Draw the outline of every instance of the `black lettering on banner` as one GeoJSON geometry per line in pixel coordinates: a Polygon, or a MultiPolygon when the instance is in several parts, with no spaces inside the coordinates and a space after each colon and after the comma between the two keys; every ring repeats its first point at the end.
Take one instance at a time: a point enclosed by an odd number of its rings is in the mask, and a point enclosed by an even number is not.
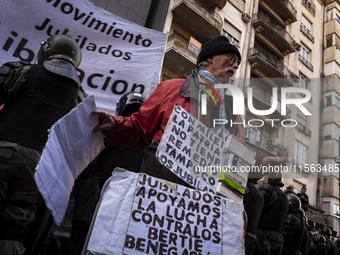
{"type": "Polygon", "coordinates": [[[136,197],[139,196],[143,196],[141,197],[145,198],[145,194],[146,190],[145,186],[141,186],[141,188],[140,186],[136,193],[136,197]]]}
{"type": "MultiPolygon", "coordinates": [[[[130,52],[122,52],[121,50],[117,49],[112,49],[113,45],[107,45],[101,46],[96,44],[92,42],[88,42],[88,38],[81,35],[78,35],[76,39],[74,36],[74,40],[78,43],[80,47],[83,51],[85,50],[95,52],[97,51],[98,53],[106,55],[111,55],[116,58],[121,58],[125,60],[130,60],[131,58],[132,53],[130,52]]],[[[38,31],[42,31],[46,30],[46,35],[49,37],[53,35],[59,34],[68,35],[69,29],[66,28],[62,29],[55,28],[53,25],[49,24],[51,21],[50,19],[46,18],[42,24],[34,26],[38,31]]]]}
{"type": "Polygon", "coordinates": [[[170,158],[169,160],[165,155],[161,155],[160,158],[160,162],[167,167],[171,169],[173,165],[173,163],[170,158]]]}
{"type": "Polygon", "coordinates": [[[214,213],[213,217],[215,218],[219,218],[221,216],[220,209],[219,207],[213,207],[213,211],[214,213]]]}
{"type": "Polygon", "coordinates": [[[199,254],[203,252],[203,242],[206,246],[209,242],[212,244],[221,245],[220,223],[221,217],[220,207],[221,203],[221,199],[217,196],[208,193],[179,186],[175,194],[170,194],[170,188],[168,192],[162,191],[165,183],[155,178],[141,174],[137,183],[133,208],[129,225],[136,224],[132,233],[128,231],[125,242],[125,248],[143,252],[147,254],[171,254],[170,251],[174,254],[199,254]],[[146,229],[145,234],[141,236],[135,232],[138,229],[146,229]],[[146,228],[141,226],[147,226],[146,228]]]}
{"type": "Polygon", "coordinates": [[[216,232],[213,232],[214,239],[212,241],[215,243],[220,243],[221,241],[221,237],[219,232],[215,231],[216,232]]]}
{"type": "Polygon", "coordinates": [[[140,220],[142,219],[138,218],[139,214],[143,213],[139,210],[134,210],[133,212],[132,210],[131,216],[134,221],[138,222],[142,221],[140,220]]]}
{"type": "Polygon", "coordinates": [[[156,208],[155,201],[151,201],[151,202],[147,208],[146,211],[153,211],[151,212],[156,213],[156,208]]]}
{"type": "Polygon", "coordinates": [[[218,225],[216,219],[217,218],[214,218],[211,223],[209,227],[211,229],[216,229],[217,230],[218,229],[218,225]]]}
{"type": "MultiPolygon", "coordinates": [[[[106,76],[105,78],[105,75],[101,73],[96,73],[90,74],[87,78],[85,71],[81,70],[82,69],[77,69],[78,74],[81,82],[85,82],[86,80],[86,83],[90,88],[95,89],[100,89],[104,91],[110,91],[114,94],[120,95],[121,94],[129,91],[133,91],[141,93],[143,93],[145,89],[145,85],[141,84],[133,83],[131,89],[127,89],[131,86],[127,81],[121,79],[112,81],[112,77],[110,76],[106,76]]],[[[116,73],[114,71],[114,70],[109,70],[110,74],[116,73]]]]}
{"type": "Polygon", "coordinates": [[[72,4],[67,2],[64,2],[60,4],[60,0],[56,0],[54,1],[50,0],[46,0],[47,3],[54,2],[52,5],[55,8],[59,10],[65,15],[72,15],[73,20],[86,27],[90,28],[103,34],[109,35],[111,34],[113,38],[120,39],[129,43],[136,45],[140,45],[146,48],[152,46],[152,42],[149,38],[145,38],[140,34],[136,35],[128,31],[115,27],[116,21],[111,24],[106,23],[92,16],[94,12],[85,13],[83,12],[72,4]]]}
{"type": "Polygon", "coordinates": [[[28,41],[29,40],[25,38],[21,38],[20,41],[15,43],[15,45],[17,45],[15,49],[11,49],[13,44],[16,40],[19,35],[16,31],[11,31],[11,34],[7,39],[2,47],[3,50],[7,52],[10,50],[14,51],[13,52],[13,57],[18,58],[22,61],[28,62],[32,62],[34,58],[35,55],[33,50],[26,47],[26,45],[28,41]]]}

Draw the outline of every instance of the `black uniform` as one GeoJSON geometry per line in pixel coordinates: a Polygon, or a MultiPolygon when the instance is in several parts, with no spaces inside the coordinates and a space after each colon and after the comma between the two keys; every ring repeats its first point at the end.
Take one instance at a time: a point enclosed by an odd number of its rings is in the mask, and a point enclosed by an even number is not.
{"type": "Polygon", "coordinates": [[[302,251],[303,239],[306,233],[306,229],[304,223],[301,213],[298,211],[296,212],[291,212],[287,214],[284,224],[282,233],[284,238],[284,243],[283,254],[288,255],[295,255],[302,254],[302,251]]]}
{"type": "Polygon", "coordinates": [[[33,178],[36,165],[46,142],[48,138],[48,131],[55,122],[66,114],[84,98],[80,88],[74,66],[69,62],[62,59],[53,59],[46,61],[42,64],[26,65],[20,68],[12,70],[6,82],[0,84],[0,98],[5,104],[0,113],[0,207],[1,211],[0,218],[0,242],[7,244],[1,248],[0,254],[11,254],[12,250],[17,249],[21,255],[24,251],[23,242],[26,237],[29,227],[35,218],[36,209],[42,200],[38,189],[33,178]],[[66,70],[58,75],[58,69],[66,70]],[[47,69],[53,68],[53,72],[47,69]]]}
{"type": "Polygon", "coordinates": [[[264,203],[258,225],[257,236],[261,236],[263,240],[262,243],[258,241],[257,249],[255,254],[262,255],[263,251],[259,251],[268,241],[269,245],[270,254],[277,255],[282,254],[283,242],[284,242],[282,234],[283,226],[285,218],[287,213],[288,207],[288,202],[286,197],[278,186],[269,184],[265,184],[259,188],[264,198],[264,203]]]}
{"type": "Polygon", "coordinates": [[[257,189],[254,183],[248,182],[245,194],[243,201],[245,210],[247,214],[247,219],[248,219],[246,231],[245,242],[245,250],[246,255],[250,255],[254,252],[256,245],[256,232],[259,219],[261,211],[263,206],[264,200],[262,193],[257,189]]]}

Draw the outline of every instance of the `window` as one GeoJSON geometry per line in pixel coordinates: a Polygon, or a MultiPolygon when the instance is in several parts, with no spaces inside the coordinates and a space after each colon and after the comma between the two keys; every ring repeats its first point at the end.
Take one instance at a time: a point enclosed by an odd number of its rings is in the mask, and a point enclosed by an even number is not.
{"type": "Polygon", "coordinates": [[[336,16],[336,20],[339,22],[340,22],[340,18],[338,14],[334,15],[336,16]]]}
{"type": "Polygon", "coordinates": [[[335,97],[335,105],[338,106],[336,107],[340,109],[340,99],[337,97],[335,97]]]}
{"type": "Polygon", "coordinates": [[[241,32],[232,25],[227,21],[225,20],[223,27],[223,35],[226,36],[229,40],[231,42],[237,45],[239,45],[239,44],[241,37],[241,32]]]}
{"type": "Polygon", "coordinates": [[[339,218],[340,214],[340,206],[338,204],[334,203],[333,206],[333,215],[339,218]]]}
{"type": "Polygon", "coordinates": [[[314,70],[313,66],[310,62],[311,56],[310,50],[309,50],[303,46],[302,46],[300,51],[299,58],[299,59],[308,69],[312,71],[314,70]]]}
{"type": "Polygon", "coordinates": [[[302,0],[302,2],[306,7],[308,10],[314,14],[315,14],[315,4],[310,0],[302,0]]]}
{"type": "Polygon", "coordinates": [[[330,209],[331,205],[330,207],[330,202],[322,202],[322,209],[325,213],[325,215],[329,215],[331,211],[331,207],[330,209]]]}
{"type": "Polygon", "coordinates": [[[294,160],[295,164],[301,166],[303,168],[304,168],[304,164],[306,164],[307,160],[307,147],[301,143],[296,141],[295,143],[294,160]]]}
{"type": "Polygon", "coordinates": [[[326,47],[328,48],[332,46],[333,44],[332,35],[328,36],[326,38],[326,47]]]}
{"type": "Polygon", "coordinates": [[[239,41],[229,33],[224,31],[224,35],[229,39],[229,41],[237,45],[239,44],[239,41]]]}
{"type": "Polygon", "coordinates": [[[257,130],[256,128],[248,127],[245,130],[245,136],[246,140],[253,144],[260,145],[261,141],[261,131],[257,130]]]}
{"type": "Polygon", "coordinates": [[[307,61],[310,62],[310,51],[307,49],[303,47],[301,47],[300,55],[307,61]]]}
{"type": "Polygon", "coordinates": [[[312,25],[310,21],[308,21],[303,15],[302,17],[301,24],[303,28],[305,31],[305,32],[310,33],[311,33],[312,29],[312,25]]]}
{"type": "Polygon", "coordinates": [[[309,81],[310,80],[301,74],[299,76],[299,87],[302,88],[307,89],[308,87],[309,81]]]}
{"type": "Polygon", "coordinates": [[[332,96],[330,95],[326,96],[325,97],[325,106],[331,106],[332,104],[332,96]]]}

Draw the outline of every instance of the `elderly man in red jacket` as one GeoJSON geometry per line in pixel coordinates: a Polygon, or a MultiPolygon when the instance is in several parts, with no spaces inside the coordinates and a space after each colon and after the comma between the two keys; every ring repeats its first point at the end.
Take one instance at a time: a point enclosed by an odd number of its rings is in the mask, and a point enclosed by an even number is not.
{"type": "MultiPolygon", "coordinates": [[[[229,42],[226,37],[220,35],[209,41],[203,47],[197,58],[197,67],[186,79],[182,78],[167,80],[159,84],[157,88],[150,96],[137,113],[129,117],[112,116],[106,112],[100,110],[94,111],[98,116],[99,124],[93,131],[102,131],[108,139],[115,143],[131,147],[137,147],[144,148],[161,140],[168,121],[176,104],[181,106],[192,114],[207,126],[212,127],[212,121],[214,116],[219,117],[215,112],[219,112],[220,105],[208,104],[208,115],[201,115],[200,111],[199,96],[202,90],[213,92],[213,88],[216,83],[221,83],[221,80],[233,77],[240,64],[241,59],[241,55],[237,47],[229,42]]],[[[210,93],[217,100],[221,98],[224,102],[223,106],[227,122],[242,123],[226,127],[228,133],[232,134],[244,141],[244,127],[240,116],[236,116],[232,114],[232,104],[229,97],[223,94],[210,93]]],[[[257,165],[264,164],[280,164],[284,158],[266,157],[256,157],[257,165]]]]}

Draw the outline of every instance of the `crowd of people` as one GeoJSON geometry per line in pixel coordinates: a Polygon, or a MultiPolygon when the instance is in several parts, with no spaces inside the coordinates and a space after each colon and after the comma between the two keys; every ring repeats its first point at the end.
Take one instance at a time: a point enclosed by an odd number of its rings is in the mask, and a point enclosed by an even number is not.
{"type": "Polygon", "coordinates": [[[340,246],[336,238],[333,238],[331,229],[327,227],[322,227],[317,230],[313,229],[308,223],[308,219],[306,213],[309,204],[305,185],[297,195],[294,191],[293,185],[288,185],[284,191],[281,189],[284,185],[283,179],[280,173],[264,175],[261,179],[249,178],[246,191],[243,202],[245,210],[248,216],[248,220],[246,229],[245,244],[246,254],[252,255],[269,254],[297,255],[332,254],[340,254],[340,246]],[[303,205],[302,201],[305,201],[303,205]]]}
{"type": "MultiPolygon", "coordinates": [[[[186,183],[170,171],[157,160],[155,153],[169,119],[176,104],[180,105],[208,127],[212,127],[214,118],[230,120],[226,123],[211,130],[222,137],[233,135],[244,141],[244,129],[241,116],[233,114],[233,106],[232,97],[221,90],[214,90],[214,84],[223,83],[233,77],[241,62],[241,55],[237,47],[229,42],[225,36],[218,36],[204,44],[198,56],[196,67],[188,77],[162,81],[148,99],[139,93],[131,92],[123,95],[117,106],[117,117],[101,110],[94,111],[98,118],[98,124],[93,131],[104,133],[106,148],[82,173],[75,182],[68,210],[72,212],[72,225],[69,238],[70,242],[64,247],[54,239],[53,245],[46,241],[52,227],[44,221],[40,212],[47,212],[34,180],[35,168],[48,137],[48,129],[58,120],[84,99],[86,95],[81,86],[76,70],[81,61],[81,50],[73,39],[65,35],[55,35],[42,42],[35,64],[12,62],[4,64],[0,69],[0,104],[4,104],[0,114],[0,254],[14,255],[31,254],[80,254],[83,247],[93,214],[103,184],[116,166],[132,171],[144,173],[190,187],[186,183]],[[200,110],[201,95],[206,92],[212,97],[207,103],[207,114],[203,114],[200,110]],[[228,125],[231,120],[238,124],[232,126],[228,125]],[[39,234],[43,241],[33,238],[39,234]],[[222,104],[213,104],[217,100],[221,100],[222,104]]],[[[321,229],[318,234],[312,234],[305,213],[308,209],[308,199],[305,186],[297,197],[293,192],[293,188],[284,193],[281,189],[284,185],[282,175],[278,173],[264,176],[260,179],[249,176],[247,187],[243,202],[246,214],[245,241],[246,254],[335,254],[336,246],[329,242],[332,233],[325,228],[321,229]]],[[[283,157],[263,157],[257,154],[255,165],[278,165],[286,163],[283,157]]]]}

